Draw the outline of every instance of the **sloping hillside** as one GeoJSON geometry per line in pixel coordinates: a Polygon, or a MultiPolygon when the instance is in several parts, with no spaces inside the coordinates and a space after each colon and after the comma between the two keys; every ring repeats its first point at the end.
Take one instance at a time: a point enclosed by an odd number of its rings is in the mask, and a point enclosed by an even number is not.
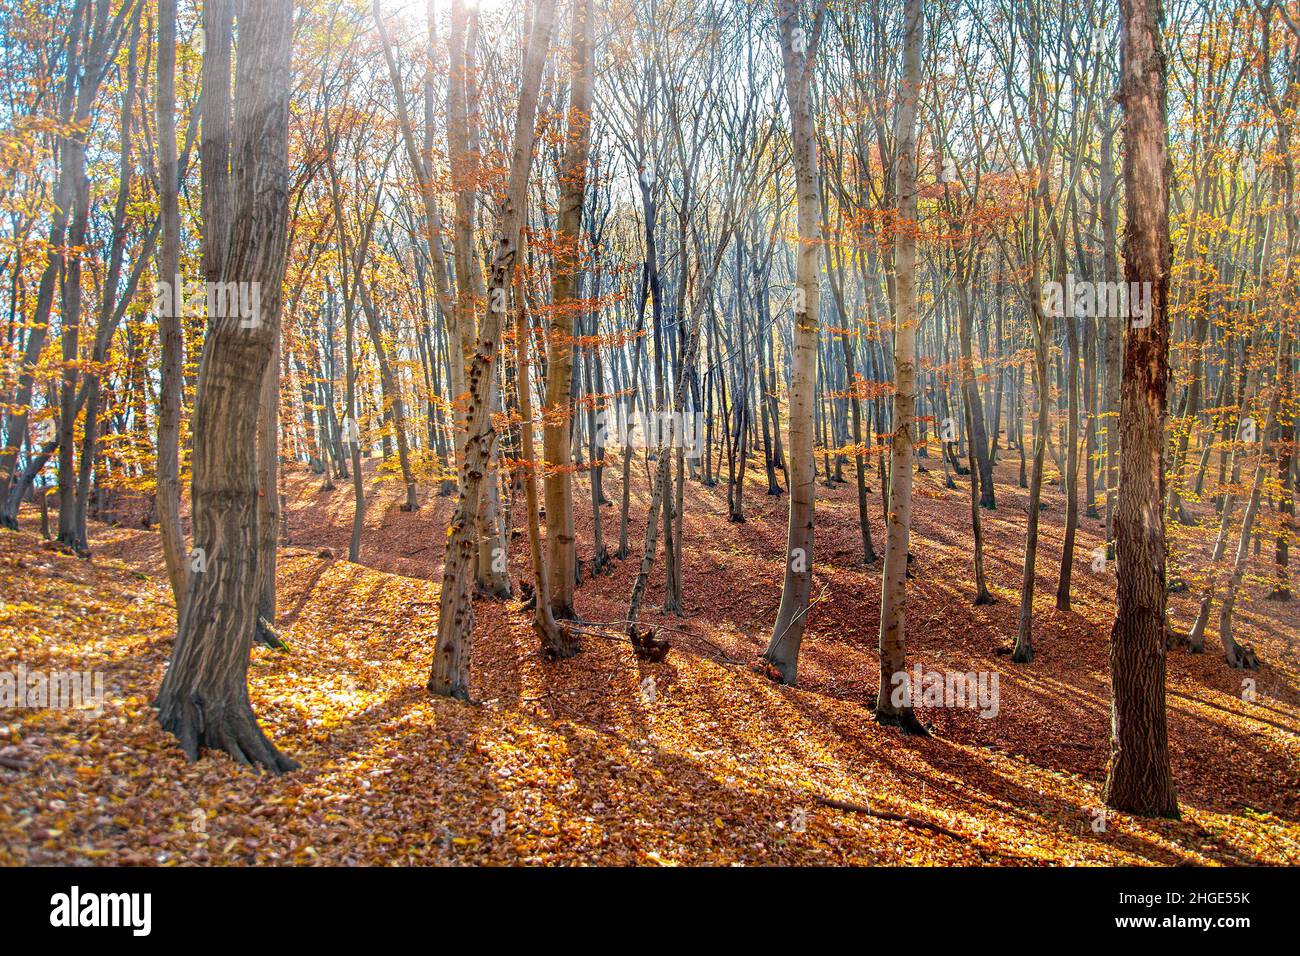
{"type": "MultiPolygon", "coordinates": [[[[0,533],[0,668],[103,670],[109,699],[102,716],[63,711],[8,711],[0,716],[0,862],[7,863],[813,863],[1300,863],[1300,670],[1291,641],[1298,630],[1294,607],[1251,599],[1241,629],[1265,662],[1257,674],[1230,671],[1217,654],[1170,653],[1170,744],[1185,818],[1176,822],[1100,816],[1109,720],[1106,642],[1114,573],[1092,573],[1085,555],[1100,543],[1098,521],[1082,522],[1074,611],[1062,615],[1052,605],[1063,508],[1054,490],[1047,493],[1034,664],[1020,667],[999,652],[1015,633],[1025,493],[1000,482],[1000,508],[985,516],[995,606],[977,607],[950,583],[970,577],[966,490],[944,490],[936,475],[919,476],[909,619],[909,663],[944,671],[998,673],[997,714],[928,707],[933,739],[905,738],[872,722],[880,568],[856,565],[856,500],[850,486],[820,488],[814,599],[797,688],[778,687],[752,668],[779,601],[785,501],[748,490],[746,524],[728,524],[724,489],[687,488],[686,619],[647,614],[674,646],[664,664],[641,664],[616,632],[635,570],[631,559],[580,588],[577,607],[587,622],[583,654],[560,664],[543,663],[518,602],[478,602],[473,656],[474,704],[432,698],[423,688],[434,640],[440,560],[450,502],[429,496],[416,513],[401,513],[397,489],[368,472],[369,503],[360,565],[345,561],[352,507],[350,486],[324,493],[313,475],[287,476],[288,538],[280,557],[280,628],[290,651],[255,650],[249,678],[254,706],[268,733],[303,769],[281,778],[260,777],[217,756],[189,765],[148,707],[168,658],[173,613],[152,531],[96,525],[90,562],[49,550],[30,531],[0,533]],[[1255,679],[1255,700],[1243,700],[1243,676],[1255,679]]],[[[641,474],[633,497],[631,539],[639,546],[645,512],[641,474]]],[[[578,481],[580,549],[591,541],[585,479],[578,481]]],[[[515,584],[527,576],[525,537],[511,549],[515,584]]],[[[618,509],[604,508],[606,541],[618,544],[618,509]]],[[[1178,596],[1174,614],[1185,625],[1191,598],[1178,596]]]]}

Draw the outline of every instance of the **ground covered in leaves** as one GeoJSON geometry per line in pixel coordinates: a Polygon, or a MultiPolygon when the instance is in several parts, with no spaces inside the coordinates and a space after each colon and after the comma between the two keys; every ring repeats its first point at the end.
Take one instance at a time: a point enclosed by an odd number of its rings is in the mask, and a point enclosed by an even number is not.
{"type": "MultiPolygon", "coordinates": [[[[353,505],[349,483],[324,492],[319,476],[287,476],[288,529],[280,559],[278,627],[290,650],[254,649],[249,675],[252,702],[267,733],[303,767],[279,779],[258,775],[219,756],[188,764],[150,710],[174,634],[174,609],[161,573],[157,535],[132,520],[93,526],[91,560],[61,554],[40,541],[35,513],[24,512],[24,532],[0,532],[0,668],[100,670],[107,680],[103,712],[0,710],[0,864],[166,864],[1215,864],[1300,863],[1300,669],[1296,605],[1262,601],[1263,584],[1248,589],[1238,636],[1255,646],[1264,666],[1252,674],[1227,668],[1211,635],[1204,655],[1170,652],[1168,690],[1172,755],[1184,818],[1154,821],[1101,812],[1109,729],[1108,628],[1113,615],[1114,569],[1093,571],[1089,556],[1103,538],[1100,520],[1082,520],[1072,611],[1053,607],[1064,507],[1059,488],[1046,490],[1032,665],[1013,665],[1005,654],[1016,627],[1026,499],[1008,462],[999,473],[999,509],[984,514],[994,606],[971,606],[969,514],[965,486],[945,490],[941,474],[918,475],[908,630],[909,666],[999,675],[1000,708],[990,720],[969,709],[927,709],[932,739],[907,738],[873,723],[880,566],[862,566],[853,486],[819,487],[814,597],[796,688],[777,686],[749,666],[765,645],[780,595],[786,502],[749,487],[744,525],[727,522],[725,488],[687,487],[684,618],[645,614],[674,647],[664,663],[641,663],[608,623],[624,618],[635,559],[581,585],[576,605],[588,626],[581,655],[561,663],[543,662],[520,602],[478,602],[471,704],[432,698],[424,689],[434,641],[441,557],[451,502],[428,494],[416,513],[400,512],[397,486],[367,468],[368,509],[360,564],[345,560],[353,505]]],[[[638,554],[646,508],[646,467],[637,460],[630,534],[638,554]]],[[[580,557],[589,557],[591,518],[586,478],[576,481],[580,557]]],[[[511,572],[516,588],[528,576],[526,536],[513,542],[511,572]]],[[[618,509],[605,507],[604,538],[618,544],[618,509]]],[[[1175,623],[1189,624],[1193,598],[1173,597],[1175,623]]],[[[883,529],[874,481],[870,505],[879,548],[883,529]]],[[[605,493],[617,502],[619,473],[610,468],[605,493]]]]}

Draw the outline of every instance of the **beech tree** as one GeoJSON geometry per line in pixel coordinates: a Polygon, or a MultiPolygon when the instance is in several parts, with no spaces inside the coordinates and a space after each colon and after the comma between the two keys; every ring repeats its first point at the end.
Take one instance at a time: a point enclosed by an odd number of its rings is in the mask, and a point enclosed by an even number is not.
{"type": "Polygon", "coordinates": [[[547,416],[543,436],[543,451],[548,468],[544,479],[550,600],[554,617],[563,619],[575,618],[573,603],[577,577],[571,470],[574,409],[572,402],[575,319],[581,307],[577,280],[585,252],[580,231],[586,194],[592,119],[593,49],[591,0],[573,0],[570,30],[569,101],[564,130],[564,150],[558,173],[559,208],[557,217],[556,252],[553,266],[546,385],[547,416]]]}
{"type": "Polygon", "coordinates": [[[815,464],[813,455],[814,391],[817,372],[819,313],[820,212],[816,141],[811,99],[812,74],[826,9],[825,1],[818,6],[810,27],[801,26],[797,1],[783,0],[777,6],[795,173],[794,180],[798,217],[797,279],[793,302],[793,370],[790,387],[789,482],[789,514],[782,598],[765,655],[787,685],[796,683],[798,654],[806,624],[812,585],[815,464]]]}
{"type": "Polygon", "coordinates": [[[917,337],[920,320],[916,299],[917,191],[916,175],[917,111],[920,87],[920,59],[923,36],[922,0],[908,0],[904,12],[904,59],[897,118],[897,166],[898,231],[894,251],[895,308],[894,349],[894,396],[889,478],[889,499],[886,517],[887,538],[883,572],[879,642],[879,686],[874,715],[878,723],[900,727],[906,732],[920,734],[926,732],[914,714],[911,698],[900,704],[895,696],[899,674],[906,678],[905,661],[907,586],[906,578],[912,515],[912,480],[914,467],[917,337]]]}
{"type": "Polygon", "coordinates": [[[1150,315],[1126,328],[1120,416],[1120,482],[1115,517],[1117,572],[1117,606],[1109,653],[1112,688],[1112,742],[1105,792],[1107,806],[1121,811],[1176,818],[1179,813],[1168,748],[1165,691],[1166,556],[1164,522],[1165,447],[1164,427],[1167,410],[1169,319],[1166,310],[1171,257],[1168,216],[1169,186],[1166,104],[1166,69],[1160,0],[1122,0],[1120,100],[1124,110],[1126,223],[1124,247],[1125,277],[1129,283],[1150,283],[1150,315]]]}
{"type": "MultiPolygon", "coordinates": [[[[178,309],[168,308],[159,317],[162,358],[160,374],[158,429],[158,512],[164,559],[179,619],[183,598],[187,589],[188,562],[180,518],[181,491],[180,487],[179,456],[183,347],[182,317],[178,309]]],[[[160,0],[157,81],[159,176],[162,235],[158,271],[173,287],[180,282],[181,227],[175,109],[176,105],[175,71],[176,63],[176,0],[160,0]]]]}
{"type": "Polygon", "coordinates": [[[428,687],[434,693],[466,700],[469,696],[470,648],[474,617],[471,595],[476,519],[494,436],[490,398],[500,362],[497,356],[502,323],[519,249],[519,233],[526,210],[524,206],[533,153],[534,127],[541,76],[550,42],[554,16],[555,0],[537,0],[532,13],[525,55],[523,82],[519,96],[507,194],[500,221],[487,291],[487,304],[468,374],[467,434],[460,470],[460,494],[448,534],[440,604],[437,642],[428,687]]]}
{"type": "MultiPolygon", "coordinates": [[[[225,223],[228,238],[217,281],[255,284],[260,291],[260,310],[251,322],[240,314],[210,316],[194,412],[193,486],[194,544],[188,588],[171,659],[156,701],[160,725],[175,736],[191,760],[203,749],[223,750],[238,761],[279,773],[296,768],[296,762],[279,752],[259,728],[248,697],[247,665],[257,626],[258,574],[256,431],[262,381],[278,340],[288,209],[288,117],[292,7],[290,0],[268,0],[247,8],[239,23],[239,66],[235,87],[229,207],[213,207],[213,224],[225,223]]],[[[222,50],[222,40],[209,34],[205,50],[222,50]]],[[[205,23],[205,32],[223,29],[222,25],[205,23]]]]}

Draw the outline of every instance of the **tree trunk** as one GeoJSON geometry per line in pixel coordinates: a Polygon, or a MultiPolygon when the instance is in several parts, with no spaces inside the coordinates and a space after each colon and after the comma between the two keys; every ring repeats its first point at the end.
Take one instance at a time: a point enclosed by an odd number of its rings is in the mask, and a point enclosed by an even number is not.
{"type": "MultiPolygon", "coordinates": [[[[171,660],[157,699],[160,725],[177,737],[186,755],[195,760],[203,748],[224,750],[237,761],[279,773],[296,768],[296,763],[278,752],[259,728],[248,697],[247,666],[256,627],[258,596],[257,498],[258,490],[256,430],[261,386],[279,329],[288,207],[288,116],[292,11],[290,0],[265,0],[249,7],[240,24],[240,70],[236,91],[233,203],[211,210],[220,217],[231,214],[229,247],[219,276],[222,281],[259,283],[261,311],[250,328],[239,315],[214,318],[207,333],[194,414],[193,499],[195,551],[188,591],[171,660]]],[[[222,39],[207,35],[207,50],[216,48],[222,39]]],[[[221,226],[215,219],[204,230],[221,226]]]]}
{"type": "Polygon", "coordinates": [[[557,622],[551,610],[546,560],[540,529],[540,506],[536,474],[543,464],[536,457],[530,375],[531,364],[529,343],[530,333],[521,282],[517,276],[514,283],[516,316],[515,329],[515,342],[517,353],[517,386],[524,473],[523,477],[527,506],[528,533],[534,585],[534,630],[539,639],[543,656],[553,659],[568,658],[578,651],[578,646],[571,633],[557,622]]]}
{"type": "Polygon", "coordinates": [[[565,128],[566,142],[559,168],[559,199],[546,376],[546,399],[548,410],[543,436],[543,452],[547,467],[544,483],[552,614],[561,619],[575,618],[573,603],[577,576],[572,491],[572,459],[574,407],[569,398],[573,382],[574,320],[580,309],[577,278],[582,268],[581,221],[586,189],[591,130],[592,77],[591,0],[573,0],[569,65],[570,101],[565,128]]]}
{"type": "Polygon", "coordinates": [[[920,83],[920,58],[923,39],[922,0],[907,0],[904,12],[904,64],[898,108],[896,173],[900,231],[895,247],[894,397],[889,482],[889,507],[886,517],[887,541],[883,572],[879,645],[879,686],[874,718],[881,724],[899,726],[907,733],[925,733],[913,712],[911,695],[902,698],[894,693],[901,678],[906,687],[905,658],[906,612],[906,576],[909,553],[916,393],[916,340],[919,321],[916,288],[917,245],[914,227],[917,221],[916,148],[916,122],[920,83]]]}
{"type": "Polygon", "coordinates": [[[487,298],[487,304],[467,378],[468,428],[460,471],[460,495],[449,529],[440,598],[438,634],[428,689],[437,694],[467,700],[469,696],[469,670],[474,612],[470,593],[474,570],[476,518],[494,436],[491,408],[492,384],[496,374],[500,333],[516,262],[532,158],[538,93],[554,18],[554,0],[536,0],[525,58],[524,76],[518,102],[508,188],[502,211],[487,298]]]}
{"type": "Polygon", "coordinates": [[[1078,432],[1079,410],[1079,351],[1080,341],[1076,324],[1077,318],[1071,315],[1066,322],[1066,335],[1068,354],[1064,360],[1068,363],[1067,376],[1067,408],[1066,465],[1064,477],[1066,496],[1066,523],[1056,599],[1056,608],[1064,613],[1070,611],[1070,592],[1074,555],[1074,545],[1078,523],[1078,455],[1079,443],[1078,432]]]}
{"type": "Polygon", "coordinates": [[[816,52],[815,43],[825,11],[824,0],[818,8],[811,42],[799,24],[799,0],[778,0],[778,20],[795,171],[798,238],[795,299],[793,310],[793,374],[789,392],[790,418],[789,511],[782,597],[764,657],[777,669],[784,684],[796,684],[799,651],[806,625],[812,581],[815,484],[816,479],[813,440],[819,328],[819,264],[821,225],[816,134],[811,103],[811,75],[816,52]]]}
{"type": "MultiPolygon", "coordinates": [[[[178,622],[187,585],[188,565],[185,561],[185,543],[180,517],[179,446],[184,339],[179,308],[162,309],[158,316],[162,352],[158,416],[157,510],[166,569],[175,602],[178,622]]],[[[158,76],[157,111],[162,242],[157,270],[163,281],[172,283],[173,293],[180,284],[180,235],[179,182],[175,116],[176,0],[159,0],[158,76]]]]}
{"type": "Polygon", "coordinates": [[[1171,257],[1168,214],[1170,165],[1167,149],[1165,63],[1161,34],[1161,0],[1122,0],[1121,53],[1121,96],[1125,114],[1124,178],[1127,209],[1125,237],[1125,280],[1130,283],[1151,283],[1149,324],[1130,328],[1126,336],[1119,426],[1121,447],[1119,489],[1115,519],[1117,558],[1117,614],[1111,637],[1109,660],[1112,683],[1112,743],[1104,798],[1109,808],[1141,815],[1179,817],[1177,798],[1168,753],[1165,699],[1165,604],[1164,464],[1168,366],[1169,325],[1166,307],[1171,257]]]}

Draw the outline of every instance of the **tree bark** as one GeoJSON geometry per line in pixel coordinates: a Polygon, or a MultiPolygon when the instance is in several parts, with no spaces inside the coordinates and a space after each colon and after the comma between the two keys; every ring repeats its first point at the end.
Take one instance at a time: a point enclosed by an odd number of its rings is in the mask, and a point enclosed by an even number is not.
{"type": "Polygon", "coordinates": [[[517,386],[524,474],[523,479],[526,498],[528,533],[534,585],[534,615],[533,628],[539,639],[542,653],[546,658],[557,659],[570,657],[578,651],[578,645],[571,632],[558,623],[552,612],[549,596],[549,583],[540,526],[540,505],[536,474],[542,463],[536,457],[530,375],[530,332],[521,281],[515,277],[515,342],[517,353],[517,386]]]}
{"type": "MultiPolygon", "coordinates": [[[[185,542],[180,517],[179,445],[184,339],[179,308],[162,309],[158,317],[162,353],[158,417],[157,509],[166,570],[175,602],[178,622],[188,582],[185,542]]],[[[180,229],[179,186],[175,115],[176,105],[175,77],[176,57],[176,0],[159,0],[158,78],[157,107],[159,168],[162,235],[158,270],[161,281],[172,283],[173,292],[180,283],[180,229]]]]}
{"type": "Polygon", "coordinates": [[[219,276],[222,281],[259,283],[261,309],[250,328],[239,315],[214,317],[206,339],[194,414],[193,499],[195,552],[187,595],[171,660],[156,702],[162,727],[177,737],[185,753],[194,760],[204,748],[227,751],[236,761],[280,773],[298,766],[274,747],[258,726],[248,697],[247,666],[257,622],[259,549],[257,545],[257,423],[261,386],[279,329],[288,207],[288,117],[292,8],[291,0],[265,0],[248,8],[240,24],[240,72],[236,87],[232,206],[210,210],[219,217],[204,228],[219,233],[223,217],[230,214],[229,243],[219,276]]]}
{"type": "Polygon", "coordinates": [[[573,603],[577,576],[571,472],[574,407],[570,401],[573,373],[574,321],[581,308],[577,292],[582,260],[581,220],[586,189],[588,157],[590,146],[593,73],[590,0],[574,0],[572,5],[571,46],[569,61],[570,104],[567,116],[565,148],[559,169],[559,200],[546,375],[546,414],[543,436],[543,452],[547,468],[544,480],[550,596],[553,614],[562,620],[575,618],[573,603]]]}
{"type": "Polygon", "coordinates": [[[1117,557],[1117,613],[1111,636],[1109,657],[1112,685],[1112,737],[1104,801],[1112,809],[1149,816],[1178,817],[1179,812],[1168,752],[1165,698],[1165,622],[1166,606],[1164,507],[1165,427],[1168,377],[1169,320],[1166,312],[1171,256],[1168,211],[1171,166],[1167,147],[1165,64],[1160,0],[1122,0],[1120,95],[1125,115],[1124,178],[1127,210],[1125,234],[1125,279],[1130,283],[1151,283],[1149,325],[1134,324],[1126,333],[1120,414],[1120,471],[1115,522],[1117,557]]]}
{"type": "Polygon", "coordinates": [[[437,642],[428,687],[431,692],[464,700],[469,698],[469,669],[474,615],[471,590],[474,569],[476,516],[493,441],[490,397],[497,367],[501,327],[517,257],[535,135],[535,122],[540,83],[554,20],[554,0],[537,0],[531,23],[522,84],[518,104],[507,195],[503,205],[483,320],[467,377],[468,397],[468,428],[460,471],[460,495],[449,529],[442,584],[437,642]]]}
{"type": "Polygon", "coordinates": [[[924,733],[913,711],[910,695],[901,704],[893,693],[900,674],[905,681],[906,577],[910,538],[916,390],[916,340],[919,321],[916,288],[917,243],[915,233],[917,220],[916,151],[916,119],[920,82],[920,58],[923,39],[922,0],[907,0],[904,12],[904,64],[897,120],[897,151],[896,166],[899,230],[894,249],[895,295],[893,433],[890,452],[889,504],[886,516],[887,539],[883,573],[879,643],[879,686],[874,718],[881,724],[899,726],[907,733],[924,733]]]}
{"type": "MultiPolygon", "coordinates": [[[[777,11],[795,171],[798,241],[793,339],[793,371],[789,394],[789,505],[784,577],[781,600],[764,658],[777,669],[784,684],[796,684],[799,651],[806,626],[812,582],[815,486],[816,477],[813,443],[819,328],[819,268],[821,225],[816,134],[811,101],[811,78],[825,2],[818,6],[812,38],[799,26],[799,0],[779,0],[777,11]]],[[[737,405],[748,401],[747,396],[737,396],[737,405]]]]}

